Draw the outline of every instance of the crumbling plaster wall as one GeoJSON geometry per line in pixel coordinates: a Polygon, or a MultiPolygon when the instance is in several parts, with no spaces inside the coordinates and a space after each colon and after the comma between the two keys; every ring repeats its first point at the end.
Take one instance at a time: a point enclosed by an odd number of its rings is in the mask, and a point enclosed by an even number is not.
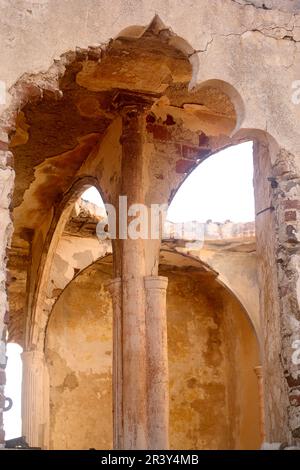
{"type": "MultiPolygon", "coordinates": [[[[238,302],[210,277],[189,270],[164,267],[162,273],[169,278],[167,303],[170,382],[170,416],[171,448],[259,448],[259,423],[257,382],[253,369],[259,362],[257,342],[249,323],[238,302]]],[[[55,305],[48,328],[46,350],[51,386],[50,398],[51,406],[50,430],[51,436],[51,448],[75,449],[82,448],[110,448],[112,444],[111,350],[112,344],[112,314],[110,297],[103,285],[109,279],[108,268],[99,264],[87,269],[71,282],[55,305]]]]}
{"type": "Polygon", "coordinates": [[[93,271],[83,273],[72,282],[72,287],[65,290],[61,299],[57,302],[51,317],[47,338],[46,353],[50,376],[50,449],[88,449],[92,447],[99,449],[109,449],[112,445],[112,386],[111,382],[112,370],[112,307],[110,298],[103,284],[110,279],[110,275],[93,271]]]}
{"type": "Polygon", "coordinates": [[[199,449],[254,449],[260,446],[257,382],[253,369],[259,361],[258,345],[252,328],[238,302],[221,287],[213,281],[181,272],[170,270],[168,274],[169,282],[167,297],[169,358],[170,380],[170,436],[172,448],[199,449]]]}
{"type": "Polygon", "coordinates": [[[44,0],[38,3],[24,0],[13,4],[7,0],[1,3],[1,16],[3,23],[1,30],[1,61],[0,76],[8,88],[24,73],[35,73],[47,70],[54,60],[66,51],[106,42],[130,25],[147,25],[157,12],[163,21],[182,37],[195,49],[200,61],[196,81],[199,83],[209,79],[220,79],[234,85],[247,105],[245,120],[243,124],[245,128],[265,129],[287,149],[292,152],[299,151],[299,133],[297,122],[299,111],[291,100],[291,86],[293,81],[299,79],[299,63],[296,59],[299,52],[300,23],[299,6],[294,2],[295,13],[276,9],[288,10],[285,1],[267,1],[271,9],[257,8],[254,4],[261,6],[262,2],[254,2],[231,0],[202,0],[197,2],[160,0],[128,2],[117,1],[112,4],[106,0],[98,2],[75,0],[64,2],[53,0],[44,0]],[[19,61],[11,61],[11,57],[18,57],[19,61]],[[281,120],[276,119],[278,112],[281,116],[281,120]]]}

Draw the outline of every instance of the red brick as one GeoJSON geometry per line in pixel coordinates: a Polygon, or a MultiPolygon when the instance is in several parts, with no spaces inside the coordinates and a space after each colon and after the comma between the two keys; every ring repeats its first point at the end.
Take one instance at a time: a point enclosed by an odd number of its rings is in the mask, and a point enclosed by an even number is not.
{"type": "Polygon", "coordinates": [[[183,145],[182,148],[182,154],[183,158],[188,159],[196,160],[199,159],[199,148],[197,147],[187,145],[183,145]]]}
{"type": "Polygon", "coordinates": [[[289,397],[290,402],[292,406],[300,406],[300,395],[296,393],[296,390],[294,394],[293,391],[289,397]]]}
{"type": "Polygon", "coordinates": [[[202,159],[210,155],[211,153],[211,149],[209,148],[200,148],[198,154],[200,159],[202,159]]]}
{"type": "Polygon", "coordinates": [[[283,204],[285,209],[295,209],[300,210],[300,200],[287,200],[283,202],[283,204]]]}
{"type": "Polygon", "coordinates": [[[297,217],[297,215],[296,211],[286,211],[285,214],[285,221],[288,222],[292,221],[296,221],[297,217]]]}
{"type": "Polygon", "coordinates": [[[3,151],[7,151],[9,147],[8,148],[8,143],[1,141],[0,142],[0,150],[3,151]]]}
{"type": "Polygon", "coordinates": [[[209,138],[205,133],[201,132],[199,136],[199,146],[207,146],[209,142],[209,138]]]}
{"type": "Polygon", "coordinates": [[[204,158],[210,154],[211,150],[209,149],[196,147],[196,146],[183,145],[182,150],[182,152],[183,158],[196,160],[204,158]]]}
{"type": "Polygon", "coordinates": [[[297,377],[296,379],[291,375],[287,376],[286,377],[287,382],[289,386],[290,387],[296,387],[300,386],[300,377],[297,377]]]}
{"type": "Polygon", "coordinates": [[[194,161],[181,159],[176,162],[176,172],[181,174],[188,173],[191,169],[195,167],[196,165],[194,161]]]}
{"type": "Polygon", "coordinates": [[[147,130],[148,132],[153,134],[153,138],[157,140],[164,141],[170,141],[172,138],[171,132],[164,126],[156,124],[151,124],[151,123],[147,125],[147,130]]]}

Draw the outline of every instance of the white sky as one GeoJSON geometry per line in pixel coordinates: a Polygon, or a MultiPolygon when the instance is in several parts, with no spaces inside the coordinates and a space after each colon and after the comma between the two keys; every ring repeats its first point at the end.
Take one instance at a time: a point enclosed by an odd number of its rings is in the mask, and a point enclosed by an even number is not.
{"type": "MultiPolygon", "coordinates": [[[[253,174],[252,141],[224,150],[210,157],[195,169],[183,184],[173,200],[168,212],[168,221],[181,222],[197,220],[201,222],[205,222],[210,219],[216,222],[223,222],[229,220],[236,222],[246,222],[253,221],[255,217],[254,207],[253,174]]],[[[7,384],[5,390],[5,395],[13,399],[14,405],[11,411],[4,413],[4,425],[7,439],[21,436],[21,360],[20,355],[22,348],[15,344],[8,344],[7,348],[8,364],[6,369],[7,377],[7,384]]],[[[103,207],[103,202],[96,188],[91,188],[84,193],[84,199],[103,207]]]]}
{"type": "Polygon", "coordinates": [[[234,222],[246,222],[253,221],[255,217],[254,204],[253,173],[253,147],[252,142],[247,142],[224,150],[211,156],[196,168],[185,181],[175,196],[169,208],[168,215],[168,220],[175,222],[184,222],[196,220],[201,222],[205,222],[210,219],[216,222],[223,222],[228,219],[234,222]]]}

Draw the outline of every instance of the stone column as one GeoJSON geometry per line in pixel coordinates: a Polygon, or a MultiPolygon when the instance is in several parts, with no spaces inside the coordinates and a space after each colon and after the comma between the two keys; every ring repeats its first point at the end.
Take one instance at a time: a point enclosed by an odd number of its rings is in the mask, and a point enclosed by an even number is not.
{"type": "MultiPolygon", "coordinates": [[[[122,133],[120,141],[122,148],[121,176],[120,195],[127,197],[125,212],[119,206],[119,231],[114,252],[115,272],[121,279],[121,329],[115,324],[115,345],[116,357],[114,377],[115,383],[115,400],[117,404],[116,413],[122,413],[123,421],[115,419],[115,443],[125,449],[168,448],[168,379],[165,306],[166,279],[157,277],[160,240],[150,240],[150,230],[143,238],[131,237],[126,230],[137,215],[127,217],[127,211],[135,204],[145,204],[151,185],[149,177],[149,160],[144,142],[144,134],[146,127],[145,113],[153,99],[124,93],[117,96],[114,102],[119,108],[122,119],[122,133]],[[119,351],[122,356],[122,378],[117,372],[121,359],[117,358],[119,351]],[[122,383],[122,398],[117,382],[122,383]],[[123,438],[116,434],[122,429],[123,438]]],[[[114,309],[119,310],[115,304],[114,309]]]]}
{"type": "Polygon", "coordinates": [[[147,368],[148,390],[148,400],[147,404],[148,414],[148,445],[150,449],[169,449],[169,387],[168,364],[167,326],[166,307],[166,294],[168,282],[168,278],[160,276],[145,276],[146,302],[146,321],[147,343],[147,368]]]}
{"type": "MultiPolygon", "coordinates": [[[[147,449],[147,425],[146,352],[145,313],[145,296],[144,287],[145,265],[145,241],[140,239],[132,239],[126,236],[120,241],[121,251],[122,302],[123,348],[123,423],[124,439],[123,444],[125,449],[147,449]]],[[[143,108],[136,105],[122,107],[122,185],[121,189],[122,195],[127,196],[127,202],[128,208],[133,204],[144,202],[143,173],[144,166],[143,157],[143,108]]],[[[126,216],[123,222],[128,226],[129,221],[126,216]]]]}
{"type": "Polygon", "coordinates": [[[113,443],[114,449],[123,449],[123,416],[122,393],[122,316],[122,299],[121,278],[116,278],[107,285],[112,297],[113,307],[113,443]]]}
{"type": "Polygon", "coordinates": [[[26,351],[22,353],[23,368],[22,391],[22,433],[26,438],[26,440],[31,447],[35,447],[48,448],[49,413],[48,407],[49,405],[49,379],[48,372],[43,352],[37,351],[26,351]]]}
{"type": "Polygon", "coordinates": [[[259,400],[260,420],[260,426],[261,442],[264,443],[265,441],[265,420],[264,399],[264,394],[263,375],[263,371],[262,366],[258,366],[254,368],[254,371],[257,377],[258,383],[259,400]]]}

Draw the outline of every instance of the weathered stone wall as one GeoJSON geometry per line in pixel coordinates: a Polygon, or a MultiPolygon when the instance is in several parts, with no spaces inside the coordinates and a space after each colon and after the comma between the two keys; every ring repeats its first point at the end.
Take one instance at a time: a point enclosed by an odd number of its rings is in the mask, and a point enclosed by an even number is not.
{"type": "Polygon", "coordinates": [[[281,309],[280,326],[282,340],[280,358],[285,378],[285,386],[287,391],[288,407],[288,424],[294,443],[300,444],[300,384],[299,361],[300,319],[300,167],[298,158],[281,151],[274,166],[274,174],[275,182],[273,192],[273,201],[277,225],[277,232],[276,256],[279,288],[279,301],[281,309]]]}
{"type": "MultiPolygon", "coordinates": [[[[10,214],[11,193],[12,193],[14,177],[14,172],[11,167],[11,155],[7,152],[1,149],[0,145],[0,449],[3,445],[4,439],[3,421],[4,395],[5,376],[6,356],[6,348],[5,344],[6,338],[6,325],[8,322],[8,309],[6,287],[6,251],[10,241],[12,232],[12,226],[10,214]]],[[[1,143],[5,149],[5,143],[1,143]]]]}
{"type": "MultiPolygon", "coordinates": [[[[161,274],[169,276],[168,298],[167,303],[170,382],[170,418],[171,448],[259,448],[258,388],[253,368],[259,364],[258,349],[254,333],[243,311],[237,301],[212,279],[180,269],[164,268],[161,274]]],[[[51,386],[50,396],[51,406],[51,448],[112,448],[111,350],[112,344],[111,305],[108,293],[103,290],[103,284],[109,277],[104,264],[89,268],[77,277],[65,290],[53,310],[47,335],[47,354],[51,386]]]]}
{"type": "Polygon", "coordinates": [[[0,79],[6,83],[7,91],[23,73],[36,73],[47,70],[56,58],[65,52],[80,47],[103,44],[131,25],[148,25],[157,12],[163,21],[188,42],[197,52],[200,67],[195,70],[195,82],[199,83],[211,79],[219,79],[235,85],[243,100],[247,105],[244,127],[265,130],[268,120],[267,131],[291,152],[299,138],[297,119],[299,112],[291,100],[292,82],[299,79],[299,65],[295,59],[299,46],[299,1],[271,0],[203,0],[195,2],[176,0],[158,0],[129,2],[115,1],[113,5],[107,0],[103,0],[96,3],[92,0],[72,0],[68,2],[54,2],[46,0],[37,3],[27,0],[22,0],[12,5],[9,0],[1,1],[1,15],[3,22],[0,39],[1,51],[0,79]],[[287,121],[284,128],[280,125],[283,119],[287,121]],[[70,27],[70,12],[72,12],[72,27],[70,27]],[[20,59],[12,62],[11,57],[17,57],[20,59]],[[276,119],[278,111],[281,116],[280,120],[276,119]],[[291,16],[291,8],[297,14],[291,16]]]}
{"type": "Polygon", "coordinates": [[[50,376],[50,449],[88,449],[92,447],[99,449],[112,449],[112,309],[110,297],[104,287],[104,283],[111,277],[100,272],[88,271],[73,281],[71,287],[67,288],[53,310],[48,331],[47,339],[46,352],[50,376]]]}
{"type": "Polygon", "coordinates": [[[269,147],[268,142],[255,143],[254,150],[254,160],[255,164],[254,183],[257,190],[255,194],[256,220],[258,274],[259,278],[259,286],[269,286],[260,290],[261,323],[262,333],[261,340],[262,344],[265,390],[272,390],[272,395],[265,395],[265,410],[266,434],[271,442],[280,442],[289,434],[286,410],[287,404],[287,397],[282,368],[281,355],[282,351],[280,317],[277,270],[275,261],[276,241],[276,226],[274,218],[272,195],[273,191],[271,181],[267,180],[272,174],[272,165],[269,157],[269,147]]]}
{"type": "Polygon", "coordinates": [[[222,288],[212,281],[183,272],[168,272],[169,282],[167,298],[170,385],[170,436],[171,448],[188,449],[253,449],[260,447],[257,381],[253,369],[259,362],[258,347],[254,333],[237,301],[222,288]]]}

